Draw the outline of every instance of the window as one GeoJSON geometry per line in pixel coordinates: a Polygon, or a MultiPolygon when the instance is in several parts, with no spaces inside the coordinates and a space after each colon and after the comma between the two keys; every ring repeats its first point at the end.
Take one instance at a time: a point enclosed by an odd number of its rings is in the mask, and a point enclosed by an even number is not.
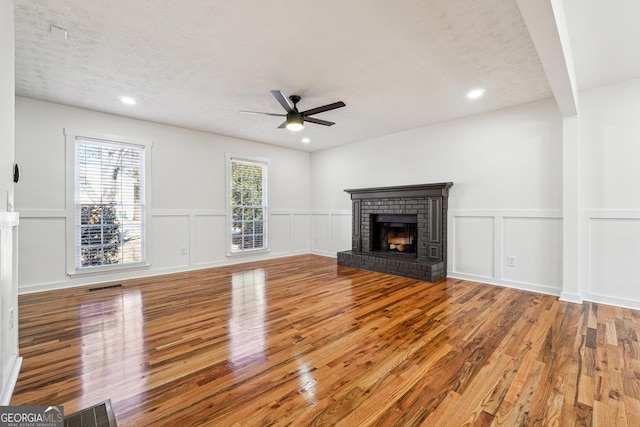
{"type": "Polygon", "coordinates": [[[68,204],[68,218],[73,217],[73,255],[69,254],[73,260],[67,262],[71,272],[86,272],[104,268],[127,267],[146,264],[145,239],[148,207],[145,188],[146,174],[145,167],[147,151],[145,144],[140,144],[75,135],[67,133],[68,150],[73,152],[73,189],[68,193],[74,197],[68,204]]]}
{"type": "Polygon", "coordinates": [[[230,254],[235,254],[267,249],[267,161],[228,156],[229,172],[230,241],[230,254]]]}

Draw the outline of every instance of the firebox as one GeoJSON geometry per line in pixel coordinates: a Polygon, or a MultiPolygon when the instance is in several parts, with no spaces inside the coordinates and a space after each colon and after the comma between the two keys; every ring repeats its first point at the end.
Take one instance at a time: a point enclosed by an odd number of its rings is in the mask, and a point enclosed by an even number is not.
{"type": "Polygon", "coordinates": [[[375,252],[387,252],[411,255],[416,256],[418,240],[417,229],[417,215],[387,214],[373,214],[371,220],[373,230],[372,249],[375,252]]]}

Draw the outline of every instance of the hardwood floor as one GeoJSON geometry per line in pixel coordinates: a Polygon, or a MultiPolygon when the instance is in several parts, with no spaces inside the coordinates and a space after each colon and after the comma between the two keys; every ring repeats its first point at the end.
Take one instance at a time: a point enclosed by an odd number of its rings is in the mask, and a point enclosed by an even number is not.
{"type": "Polygon", "coordinates": [[[554,297],[448,278],[435,284],[338,266],[335,259],[307,255],[276,260],[131,281],[122,287],[90,292],[83,288],[20,296],[20,349],[24,362],[11,405],[64,405],[67,414],[111,398],[119,426],[258,426],[274,425],[411,426],[536,426],[640,426],[640,312],[590,303],[579,305],[561,302],[554,297]]]}

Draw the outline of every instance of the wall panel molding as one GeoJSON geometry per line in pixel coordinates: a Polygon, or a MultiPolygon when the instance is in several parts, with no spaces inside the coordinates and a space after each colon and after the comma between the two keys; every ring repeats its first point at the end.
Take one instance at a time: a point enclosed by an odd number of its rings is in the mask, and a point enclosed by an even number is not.
{"type": "Polygon", "coordinates": [[[450,235],[448,277],[468,280],[554,295],[560,295],[562,290],[562,211],[558,209],[514,209],[500,210],[478,209],[450,209],[448,226],[450,235]],[[559,251],[559,257],[552,257],[546,250],[546,244],[559,251]],[[515,266],[507,266],[507,256],[515,258],[515,266]],[[535,234],[531,230],[540,230],[542,235],[535,234]],[[523,235],[528,239],[519,239],[523,235]],[[465,229],[461,235],[462,225],[465,229]]]}
{"type": "MultiPolygon", "coordinates": [[[[195,270],[310,253],[311,247],[309,240],[312,218],[310,209],[274,209],[269,212],[270,218],[283,220],[277,222],[279,226],[284,225],[286,230],[269,229],[270,247],[272,242],[278,248],[265,252],[230,257],[226,256],[225,245],[227,240],[225,227],[227,213],[225,209],[152,209],[151,222],[160,221],[166,228],[173,229],[172,224],[177,224],[170,236],[163,236],[166,245],[153,244],[158,238],[149,236],[150,245],[148,249],[150,268],[143,271],[114,272],[98,274],[87,277],[64,278],[51,274],[47,277],[56,278],[46,283],[41,282],[35,278],[30,281],[28,272],[24,272],[24,280],[17,291],[22,294],[115,281],[195,270]],[[287,241],[278,241],[278,235],[288,235],[287,241]]],[[[66,210],[24,210],[24,227],[29,227],[42,221],[53,224],[66,219],[66,210]]],[[[150,235],[165,232],[152,224],[149,228],[150,235]]],[[[55,272],[55,265],[42,267],[55,272]]]]}
{"type": "Polygon", "coordinates": [[[324,209],[320,210],[311,210],[311,245],[310,252],[314,254],[336,258],[338,251],[347,250],[351,247],[351,239],[352,213],[350,209],[324,209]],[[346,238],[348,242],[347,246],[343,243],[339,241],[335,233],[335,221],[346,222],[348,225],[342,224],[341,229],[347,228],[348,232],[346,238]]]}
{"type": "Polygon", "coordinates": [[[637,261],[640,256],[640,210],[634,209],[586,209],[581,211],[581,232],[584,239],[580,256],[581,275],[583,286],[580,291],[584,300],[640,310],[640,290],[637,277],[637,261]]]}
{"type": "Polygon", "coordinates": [[[21,209],[20,214],[21,218],[67,218],[66,210],[62,209],[50,209],[46,210],[42,209],[21,209]]]}

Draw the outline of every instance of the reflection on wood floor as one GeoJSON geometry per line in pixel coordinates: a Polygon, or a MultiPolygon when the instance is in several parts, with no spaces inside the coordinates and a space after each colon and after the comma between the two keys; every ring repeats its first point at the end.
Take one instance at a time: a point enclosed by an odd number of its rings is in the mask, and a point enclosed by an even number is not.
{"type": "Polygon", "coordinates": [[[129,281],[123,287],[91,292],[81,288],[20,296],[20,351],[25,360],[12,401],[12,405],[64,405],[66,414],[111,398],[119,426],[343,425],[350,426],[575,425],[640,426],[640,348],[637,337],[640,326],[640,312],[589,303],[581,305],[560,302],[554,297],[449,278],[434,284],[335,265],[335,259],[306,255],[274,260],[129,281]]]}

